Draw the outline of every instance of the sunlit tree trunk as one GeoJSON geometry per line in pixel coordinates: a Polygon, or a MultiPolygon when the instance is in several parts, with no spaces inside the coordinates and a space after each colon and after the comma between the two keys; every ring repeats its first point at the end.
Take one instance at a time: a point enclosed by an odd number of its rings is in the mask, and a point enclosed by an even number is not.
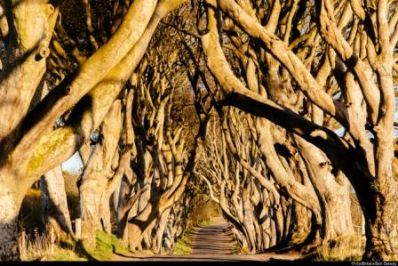
{"type": "Polygon", "coordinates": [[[302,139],[296,138],[308,169],[310,178],[319,197],[323,211],[322,213],[323,241],[349,236],[354,234],[354,230],[352,221],[350,193],[351,187],[347,179],[341,171],[335,171],[335,175],[332,174],[333,167],[330,162],[318,148],[302,139]]]}
{"type": "Polygon", "coordinates": [[[155,252],[158,253],[160,252],[162,247],[164,234],[168,221],[168,217],[170,213],[171,209],[171,208],[167,210],[160,216],[160,217],[157,222],[157,227],[155,236],[153,240],[154,242],[153,247],[155,252]]]}
{"type": "Polygon", "coordinates": [[[88,247],[95,247],[95,240],[96,230],[104,230],[111,233],[110,222],[110,195],[107,194],[108,185],[111,181],[116,169],[112,169],[112,161],[117,152],[118,142],[120,138],[123,123],[122,104],[118,99],[113,105],[111,109],[105,118],[103,123],[99,142],[96,146],[94,151],[90,158],[84,171],[80,188],[80,206],[82,218],[82,241],[87,243],[88,247]]]}
{"type": "Polygon", "coordinates": [[[61,166],[60,166],[48,172],[47,172],[45,176],[41,178],[40,186],[41,190],[41,198],[44,217],[46,222],[48,231],[53,231],[57,237],[61,237],[62,232],[73,235],[73,233],[70,215],[68,207],[67,198],[65,187],[64,179],[62,171],[61,166]]]}
{"type": "Polygon", "coordinates": [[[0,245],[0,260],[19,260],[19,255],[17,233],[17,220],[22,199],[18,190],[18,184],[9,180],[9,176],[3,179],[0,175],[0,180],[2,181],[2,185],[0,188],[0,237],[2,245],[0,245]]]}
{"type": "MultiPolygon", "coordinates": [[[[46,58],[49,54],[49,44],[53,31],[58,12],[51,4],[44,1],[25,1],[11,8],[17,1],[7,1],[6,5],[2,7],[2,16],[7,17],[7,23],[2,22],[2,33],[8,35],[9,42],[5,61],[3,61],[2,76],[0,87],[1,115],[0,139],[1,143],[0,148],[2,154],[0,170],[0,177],[2,184],[0,191],[0,200],[2,207],[0,211],[0,233],[2,237],[0,255],[0,260],[18,260],[17,234],[16,221],[23,198],[30,185],[23,184],[24,173],[12,166],[8,159],[9,152],[15,144],[21,129],[20,121],[25,117],[30,108],[33,97],[46,69],[46,58]],[[32,29],[31,25],[38,25],[32,29]]],[[[22,170],[24,166],[22,161],[20,165],[22,170]]]]}

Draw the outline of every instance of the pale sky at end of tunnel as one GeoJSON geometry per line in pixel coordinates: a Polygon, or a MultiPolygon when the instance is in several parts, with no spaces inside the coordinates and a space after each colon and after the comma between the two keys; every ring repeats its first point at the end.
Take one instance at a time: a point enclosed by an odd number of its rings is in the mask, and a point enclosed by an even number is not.
{"type": "Polygon", "coordinates": [[[73,174],[78,174],[82,170],[83,166],[80,156],[78,152],[75,153],[75,154],[62,164],[62,170],[69,172],[73,174]]]}

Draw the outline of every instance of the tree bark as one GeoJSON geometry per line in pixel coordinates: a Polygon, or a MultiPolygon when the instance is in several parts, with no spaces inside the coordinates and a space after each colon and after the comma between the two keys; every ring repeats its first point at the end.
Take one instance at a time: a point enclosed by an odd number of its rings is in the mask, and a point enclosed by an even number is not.
{"type": "Polygon", "coordinates": [[[67,202],[67,196],[66,194],[64,180],[61,167],[60,166],[50,171],[42,178],[40,183],[42,192],[42,200],[44,211],[45,218],[50,229],[52,225],[56,226],[53,229],[58,237],[61,233],[58,229],[59,228],[65,232],[65,233],[73,235],[73,233],[70,215],[67,202]],[[48,221],[53,220],[59,225],[57,226],[52,222],[48,221]]]}
{"type": "Polygon", "coordinates": [[[123,123],[122,108],[122,104],[120,100],[116,100],[111,109],[105,118],[102,127],[102,133],[100,142],[96,146],[94,151],[88,162],[83,174],[82,181],[80,188],[80,205],[82,221],[82,240],[89,247],[95,247],[95,240],[96,230],[104,230],[111,233],[110,222],[110,196],[108,193],[109,185],[114,174],[112,167],[112,160],[117,152],[118,142],[120,138],[123,123]]]}
{"type": "Polygon", "coordinates": [[[323,233],[322,237],[324,241],[354,234],[354,230],[352,221],[351,210],[350,190],[351,188],[350,184],[342,172],[336,170],[334,176],[332,172],[333,167],[324,154],[317,148],[313,145],[307,142],[300,137],[296,136],[299,150],[303,156],[308,169],[310,179],[318,195],[322,211],[322,223],[323,233]]]}
{"type": "Polygon", "coordinates": [[[160,252],[163,244],[163,238],[165,234],[165,230],[168,222],[169,215],[171,211],[171,207],[170,209],[168,209],[162,214],[158,220],[157,225],[158,226],[154,240],[154,244],[153,247],[155,252],[158,253],[160,252]]]}
{"type": "Polygon", "coordinates": [[[20,260],[19,255],[17,223],[17,219],[22,201],[22,199],[18,190],[16,182],[10,181],[9,176],[5,178],[0,176],[1,183],[0,190],[0,243],[1,241],[0,250],[0,260],[5,261],[16,261],[20,260]]]}
{"type": "Polygon", "coordinates": [[[366,243],[364,259],[369,260],[382,261],[394,260],[397,253],[398,247],[396,242],[394,242],[394,237],[396,237],[398,229],[396,214],[398,211],[398,207],[395,200],[398,197],[397,192],[397,187],[395,178],[391,177],[388,183],[377,187],[378,189],[372,193],[366,201],[361,204],[365,204],[368,200],[376,202],[376,210],[364,210],[365,223],[366,243]]]}

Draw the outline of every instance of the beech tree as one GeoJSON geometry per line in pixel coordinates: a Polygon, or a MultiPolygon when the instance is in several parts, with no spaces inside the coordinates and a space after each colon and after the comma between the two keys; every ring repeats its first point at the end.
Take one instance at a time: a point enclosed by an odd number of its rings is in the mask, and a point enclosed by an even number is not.
{"type": "Polygon", "coordinates": [[[221,104],[234,106],[253,114],[266,118],[283,127],[319,148],[325,153],[334,168],[342,171],[349,179],[356,192],[365,216],[367,242],[364,259],[387,259],[395,253],[395,245],[392,237],[397,229],[393,216],[396,206],[393,202],[397,192],[397,182],[392,171],[393,147],[394,93],[394,51],[397,41],[396,14],[395,3],[388,1],[378,1],[373,5],[369,3],[363,5],[358,1],[324,1],[283,3],[274,1],[265,27],[260,23],[263,14],[257,4],[246,1],[222,0],[218,1],[207,1],[207,33],[202,38],[208,66],[226,94],[221,104]],[[243,31],[253,42],[253,51],[249,39],[243,46],[243,52],[249,54],[255,64],[253,79],[246,84],[235,75],[222,49],[222,44],[224,31],[227,36],[229,32],[243,31]],[[272,69],[281,75],[267,85],[261,77],[261,73],[265,72],[261,64],[267,65],[268,75],[272,69]],[[299,91],[301,108],[297,110],[286,102],[291,91],[299,91]],[[347,131],[343,138],[335,135],[333,125],[325,123],[325,119],[335,121],[347,131]],[[248,86],[251,81],[258,82],[258,91],[254,91],[248,86]],[[272,99],[272,94],[267,91],[277,89],[279,95],[278,100],[272,99]],[[277,64],[271,67],[267,62],[267,56],[275,59],[277,64]],[[313,117],[305,118],[306,108],[312,108],[313,117]],[[282,23],[277,32],[273,32],[273,23],[282,23]],[[374,136],[373,143],[366,133],[370,133],[374,136]],[[295,45],[306,44],[302,50],[295,45]],[[282,8],[288,11],[282,16],[282,8]],[[262,86],[267,92],[261,92],[262,86]]]}
{"type": "Polygon", "coordinates": [[[91,132],[99,126],[113,102],[141,59],[160,20],[184,1],[136,1],[132,2],[113,35],[80,65],[77,71],[69,75],[42,100],[37,102],[35,95],[40,92],[43,85],[41,81],[46,70],[46,59],[49,54],[49,47],[59,15],[59,8],[57,2],[41,1],[3,1],[2,6],[2,42],[5,47],[2,60],[1,101],[1,162],[0,177],[2,185],[0,191],[0,200],[1,204],[0,223],[1,240],[0,257],[9,260],[18,259],[18,253],[16,231],[16,220],[22,200],[27,190],[40,176],[58,165],[72,155],[89,137],[91,132]],[[73,108],[64,126],[54,129],[55,121],[73,108]]]}
{"type": "Polygon", "coordinates": [[[285,244],[304,245],[303,252],[354,233],[350,208],[350,192],[353,187],[364,216],[366,239],[365,260],[389,260],[397,253],[397,179],[394,175],[394,123],[395,101],[394,88],[397,80],[398,2],[393,0],[362,1],[354,0],[322,0],[316,1],[282,0],[120,0],[98,1],[2,0],[0,4],[0,222],[0,260],[18,260],[17,219],[22,201],[28,189],[42,176],[43,197],[60,206],[57,213],[48,203],[50,223],[54,218],[66,233],[73,234],[63,188],[60,164],[79,151],[84,167],[79,183],[83,244],[88,249],[95,247],[95,230],[113,232],[112,223],[117,223],[118,236],[124,240],[132,251],[149,248],[159,252],[170,249],[183,232],[189,216],[189,205],[195,193],[190,186],[199,180],[207,186],[212,199],[219,203],[224,217],[233,227],[240,244],[254,253],[285,244]]]}
{"type": "Polygon", "coordinates": [[[242,232],[250,250],[259,252],[282,243],[300,244],[306,242],[317,245],[322,238],[326,245],[329,240],[348,238],[354,234],[350,205],[349,186],[348,180],[343,177],[334,177],[328,170],[328,165],[322,161],[317,161],[313,153],[310,161],[301,157],[298,150],[301,146],[295,147],[277,127],[260,127],[261,133],[256,134],[253,118],[231,109],[225,115],[225,119],[222,126],[223,132],[214,131],[213,135],[208,135],[211,144],[207,149],[207,155],[200,161],[204,164],[199,166],[199,175],[206,182],[215,201],[219,203],[226,216],[236,228],[242,232]],[[222,135],[221,143],[217,145],[217,139],[212,136],[222,135]],[[318,167],[315,171],[311,169],[313,163],[318,167]],[[332,183],[335,178],[342,184],[332,183]],[[208,161],[213,162],[209,168],[208,161]],[[253,178],[250,182],[246,176],[253,178]],[[243,190],[242,194],[238,193],[239,189],[243,190]],[[216,189],[218,197],[214,197],[216,189]],[[211,176],[212,182],[206,176],[211,176]],[[236,159],[236,166],[232,163],[236,159]],[[250,220],[254,224],[249,226],[250,220]],[[306,238],[315,238],[310,241],[306,238]],[[308,215],[309,210],[313,215],[308,215]]]}

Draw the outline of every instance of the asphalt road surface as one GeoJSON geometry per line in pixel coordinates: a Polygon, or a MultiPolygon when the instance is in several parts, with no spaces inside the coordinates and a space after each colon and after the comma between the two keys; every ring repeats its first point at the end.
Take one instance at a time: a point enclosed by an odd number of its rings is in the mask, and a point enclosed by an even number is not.
{"type": "Polygon", "coordinates": [[[185,262],[194,261],[259,261],[282,260],[286,260],[290,261],[300,258],[300,254],[292,253],[281,254],[273,253],[269,253],[249,255],[239,254],[233,254],[236,243],[233,237],[233,235],[228,225],[221,217],[213,218],[209,225],[195,227],[192,233],[192,254],[180,256],[174,255],[140,255],[122,256],[116,255],[114,259],[118,261],[187,261],[185,262]]]}

